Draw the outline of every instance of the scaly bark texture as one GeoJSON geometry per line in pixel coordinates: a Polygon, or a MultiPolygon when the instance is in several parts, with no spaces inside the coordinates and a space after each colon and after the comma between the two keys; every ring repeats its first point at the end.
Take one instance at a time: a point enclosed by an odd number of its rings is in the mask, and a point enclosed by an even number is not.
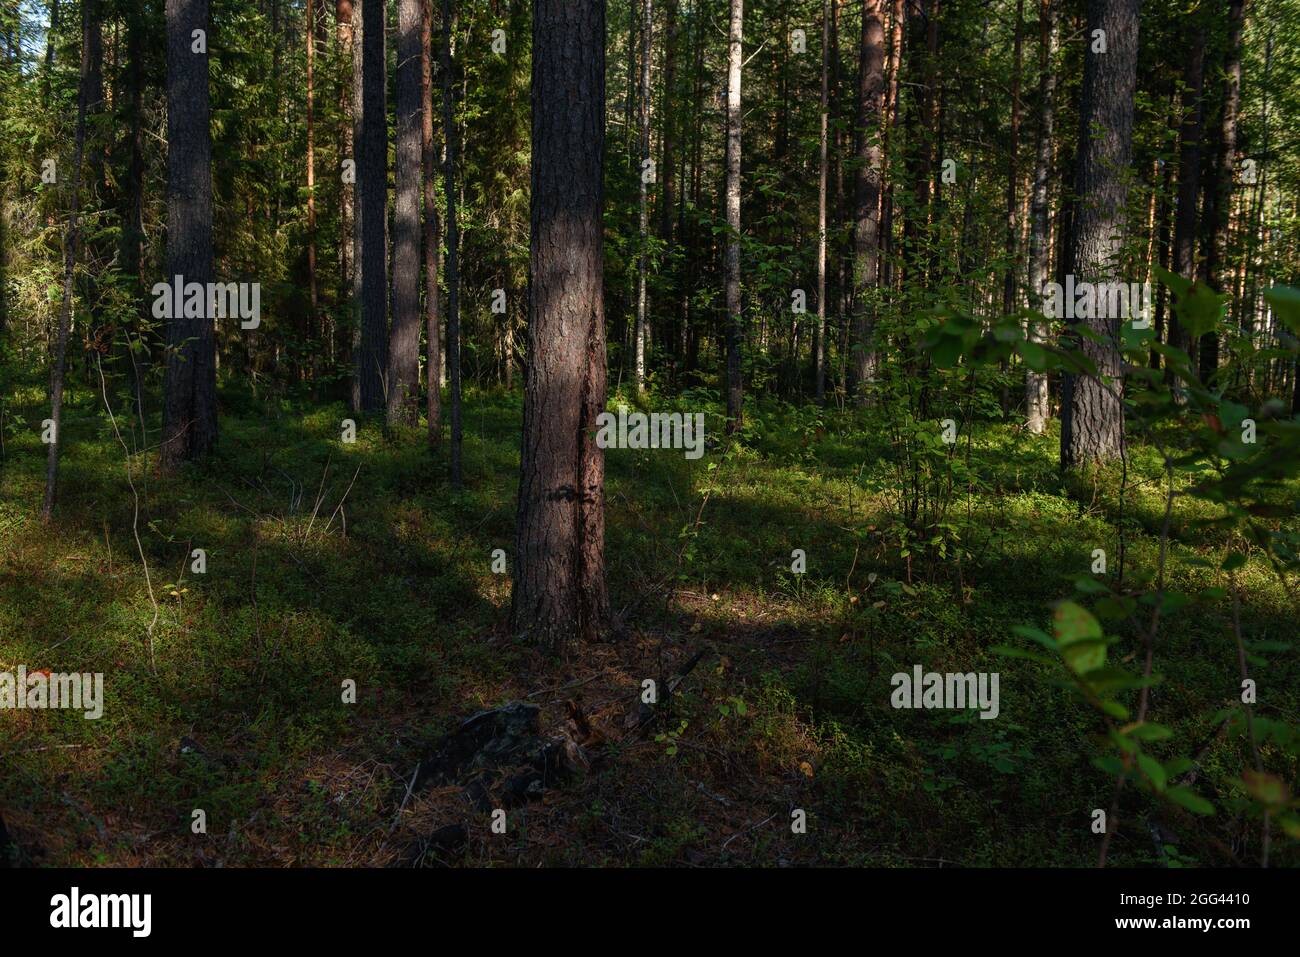
{"type": "Polygon", "coordinates": [[[360,49],[361,61],[361,102],[357,117],[357,213],[359,248],[356,256],[357,294],[360,313],[354,358],[354,405],[357,412],[376,412],[385,407],[385,381],[388,331],[387,324],[387,137],[385,43],[385,0],[362,0],[360,49]]]}
{"type": "MultiPolygon", "coordinates": [[[[1045,288],[1048,281],[1050,253],[1049,236],[1049,200],[1048,189],[1052,158],[1052,138],[1054,122],[1056,75],[1054,65],[1059,42],[1059,22],[1053,0],[1040,0],[1039,117],[1031,198],[1029,254],[1029,283],[1034,307],[1041,311],[1045,310],[1045,288]]],[[[1048,377],[1046,373],[1029,370],[1026,375],[1025,391],[1027,428],[1034,434],[1044,433],[1050,414],[1048,377]]],[[[1044,330],[1031,320],[1027,329],[1027,338],[1034,342],[1045,342],[1044,330]]]]}
{"type": "MultiPolygon", "coordinates": [[[[208,53],[194,53],[193,30],[209,30],[209,0],[166,0],[167,56],[167,281],[207,284],[213,280],[211,142],[208,53]]],[[[167,349],[160,462],[164,470],[206,456],[217,438],[215,348],[214,320],[210,317],[181,317],[169,319],[166,333],[167,349]]]]}
{"type": "MultiPolygon", "coordinates": [[[[345,66],[339,87],[339,113],[341,120],[338,132],[338,146],[340,165],[344,161],[355,161],[354,149],[353,112],[355,77],[353,71],[353,0],[336,0],[336,37],[340,62],[345,66]]],[[[354,282],[353,272],[354,228],[354,183],[343,180],[340,187],[339,210],[339,222],[340,302],[353,304],[354,282]]],[[[335,357],[336,333],[333,319],[327,319],[328,356],[335,357]]]]}
{"type": "Polygon", "coordinates": [[[741,88],[743,57],[743,28],[744,0],[730,0],[725,162],[725,206],[728,233],[725,262],[725,291],[727,314],[726,351],[727,433],[733,432],[743,425],[743,388],[741,350],[743,332],[740,269],[742,114],[741,107],[741,88]]]}
{"type": "Polygon", "coordinates": [[[603,170],[605,131],[605,0],[535,0],[533,22],[531,227],[529,320],[512,616],[513,630],[563,658],[577,641],[599,639],[609,626],[609,610],[604,571],[604,452],[596,445],[596,416],[605,408],[606,390],[603,270],[603,170]]]}
{"type": "Polygon", "coordinates": [[[826,271],[828,159],[829,72],[831,29],[831,0],[823,0],[822,59],[820,103],[817,280],[817,315],[814,342],[814,387],[816,401],[823,402],[825,395],[826,271]]]}
{"type": "MultiPolygon", "coordinates": [[[[1224,64],[1224,88],[1222,116],[1213,168],[1213,179],[1207,186],[1205,209],[1205,226],[1209,233],[1205,251],[1204,278],[1211,288],[1218,292],[1230,292],[1230,267],[1227,261],[1236,154],[1242,71],[1241,48],[1245,0],[1230,0],[1228,7],[1228,41],[1224,64]]],[[[1219,358],[1219,339],[1217,331],[1205,334],[1198,351],[1199,369],[1201,380],[1208,383],[1216,376],[1219,358]]]]}
{"type": "Polygon", "coordinates": [[[392,303],[393,313],[387,360],[387,420],[390,425],[417,426],[419,416],[420,280],[420,186],[423,173],[422,154],[422,107],[421,0],[399,0],[396,81],[396,112],[395,193],[393,235],[392,303]]]}
{"type": "MultiPolygon", "coordinates": [[[[1076,283],[1121,282],[1117,271],[1122,242],[1132,143],[1140,0],[1089,0],[1076,184],[1078,195],[1071,261],[1076,283]],[[1094,52],[1096,30],[1104,31],[1106,52],[1094,52]]],[[[1112,460],[1122,455],[1124,418],[1122,368],[1119,344],[1120,317],[1093,317],[1076,320],[1098,334],[1102,341],[1080,336],[1079,349],[1096,366],[1096,375],[1064,376],[1061,448],[1061,466],[1068,469],[1112,460]]]]}
{"type": "Polygon", "coordinates": [[[880,205],[882,178],[881,120],[884,102],[884,32],[882,16],[882,0],[863,0],[859,63],[857,170],[855,176],[854,292],[852,387],[861,400],[877,372],[878,358],[874,344],[874,292],[877,284],[880,242],[880,205]]]}
{"type": "Polygon", "coordinates": [[[64,246],[64,274],[61,303],[54,344],[54,360],[51,372],[51,420],[53,424],[53,441],[48,444],[46,484],[42,510],[42,520],[47,523],[51,520],[55,499],[60,451],[63,442],[61,413],[63,396],[67,346],[73,305],[75,269],[81,242],[81,170],[85,148],[87,111],[95,91],[88,79],[91,45],[88,40],[92,32],[98,32],[94,2],[87,0],[82,6],[83,36],[77,116],[74,138],[72,185],[72,203],[64,246]]]}
{"type": "Polygon", "coordinates": [[[435,447],[441,443],[441,393],[442,343],[439,302],[440,228],[436,184],[436,158],[433,133],[433,107],[432,56],[433,24],[432,0],[422,0],[421,8],[422,28],[421,48],[423,117],[422,122],[425,293],[426,349],[426,397],[428,437],[430,445],[435,447]]]}

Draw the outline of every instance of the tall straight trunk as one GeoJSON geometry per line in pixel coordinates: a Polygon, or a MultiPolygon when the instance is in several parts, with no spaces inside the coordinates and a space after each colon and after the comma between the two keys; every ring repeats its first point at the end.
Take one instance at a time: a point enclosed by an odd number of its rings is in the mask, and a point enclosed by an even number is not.
{"type": "Polygon", "coordinates": [[[81,170],[86,138],[86,117],[92,89],[87,80],[90,63],[90,34],[99,29],[93,1],[87,0],[82,5],[82,45],[78,104],[74,143],[71,205],[67,230],[64,242],[64,273],[61,304],[55,339],[50,392],[51,407],[52,441],[48,444],[46,480],[41,519],[47,523],[51,520],[55,499],[60,450],[63,443],[61,413],[62,409],[67,346],[73,306],[75,269],[81,242],[80,208],[82,179],[81,170]]]}
{"type": "MultiPolygon", "coordinates": [[[[203,284],[213,281],[213,249],[212,158],[208,53],[193,53],[192,31],[209,29],[209,0],[166,0],[167,50],[167,209],[167,280],[203,284]]],[[[214,319],[209,315],[195,317],[174,315],[167,323],[167,353],[160,463],[165,470],[208,455],[217,438],[214,319]]]]}
{"type": "Polygon", "coordinates": [[[742,134],[741,89],[743,58],[743,30],[744,0],[730,0],[725,162],[725,200],[728,237],[725,262],[725,289],[727,316],[726,345],[727,431],[731,434],[743,425],[743,390],[741,352],[743,331],[740,268],[741,210],[741,156],[742,134]]]}
{"type": "Polygon", "coordinates": [[[125,73],[127,108],[130,119],[125,184],[120,209],[122,224],[120,255],[124,273],[132,280],[142,317],[144,302],[141,272],[146,238],[144,230],[144,120],[143,116],[145,19],[143,12],[133,10],[126,13],[127,47],[127,61],[125,73]]]}
{"type": "Polygon", "coordinates": [[[396,130],[392,292],[393,314],[387,361],[387,420],[390,425],[418,425],[420,327],[420,296],[420,189],[423,172],[422,153],[421,0],[399,0],[396,83],[396,130]]]}
{"type": "MultiPolygon", "coordinates": [[[[1019,181],[1018,152],[1020,143],[1022,51],[1024,19],[1024,0],[1017,0],[1013,47],[1013,64],[1012,93],[1006,193],[1005,236],[1008,264],[1003,277],[1002,315],[1010,315],[1017,306],[1017,288],[1020,278],[1019,221],[1018,193],[1019,181]]],[[[1010,414],[1010,398],[1005,378],[1000,390],[1001,407],[1004,417],[1010,414]]],[[[1001,366],[1007,367],[1005,359],[1001,366]]]]}
{"type": "Polygon", "coordinates": [[[421,27],[422,139],[423,171],[426,354],[426,396],[428,437],[430,445],[436,447],[441,443],[441,379],[442,351],[439,298],[440,228],[436,186],[436,158],[433,133],[433,119],[434,113],[432,72],[433,0],[421,0],[421,27]]]}
{"type": "MultiPolygon", "coordinates": [[[[1076,184],[1079,198],[1074,225],[1072,267],[1078,283],[1119,282],[1116,270],[1122,244],[1126,198],[1126,173],[1131,161],[1140,0],[1089,0],[1086,37],[1104,29],[1108,52],[1096,54],[1090,42],[1085,53],[1076,184]]],[[[1060,462],[1065,469],[1109,461],[1122,455],[1124,422],[1122,368],[1119,346],[1119,317],[1094,317],[1079,320],[1100,338],[1082,337],[1079,350],[1096,366],[1097,375],[1065,376],[1060,462]]]]}
{"type": "Polygon", "coordinates": [[[361,102],[357,117],[357,220],[360,243],[355,259],[360,313],[354,360],[356,412],[377,412],[385,407],[385,370],[387,359],[387,336],[388,264],[386,226],[387,210],[387,116],[386,109],[385,0],[361,0],[361,102]]]}
{"type": "Polygon", "coordinates": [[[889,51],[887,65],[888,80],[883,145],[882,167],[885,171],[885,180],[881,201],[881,260],[879,268],[879,289],[888,290],[893,286],[894,177],[889,171],[894,161],[891,145],[898,122],[899,111],[898,94],[905,15],[904,0],[894,0],[891,14],[889,51]]]}
{"type": "Polygon", "coordinates": [[[852,389],[859,393],[859,401],[866,400],[864,391],[875,378],[878,362],[874,341],[875,288],[878,280],[882,154],[880,137],[884,90],[884,33],[882,17],[882,0],[862,0],[862,19],[859,55],[859,82],[857,115],[858,161],[855,177],[854,292],[852,389]]]}
{"type": "Polygon", "coordinates": [[[605,0],[535,0],[533,9],[532,146],[529,321],[512,614],[513,629],[563,659],[576,641],[596,641],[610,629],[610,613],[604,570],[604,454],[596,439],[596,420],[606,403],[606,364],[604,322],[603,183],[605,116],[605,0]]]}
{"type": "Polygon", "coordinates": [[[910,7],[906,32],[907,49],[919,66],[920,88],[909,111],[909,124],[911,128],[909,166],[906,175],[914,195],[914,204],[903,224],[906,281],[916,284],[926,283],[930,256],[925,249],[931,213],[932,179],[938,122],[937,64],[939,0],[926,0],[910,7]]]}
{"type": "Polygon", "coordinates": [[[673,318],[665,323],[663,340],[666,355],[671,357],[670,367],[675,381],[683,351],[680,346],[685,313],[686,292],[680,280],[680,267],[672,255],[674,246],[674,221],[681,221],[681,209],[675,198],[685,188],[679,185],[679,177],[685,179],[685,154],[679,147],[681,117],[677,75],[680,43],[679,0],[666,0],[664,8],[663,77],[661,103],[661,151],[658,236],[663,247],[664,264],[672,263],[666,314],[673,318]]]}
{"type": "MultiPolygon", "coordinates": [[[[1031,227],[1029,245],[1029,284],[1035,308],[1042,312],[1046,310],[1046,285],[1048,280],[1050,259],[1049,228],[1049,182],[1052,159],[1052,141],[1055,112],[1055,95],[1056,81],[1055,62],[1059,41],[1059,21],[1053,0],[1040,0],[1039,97],[1039,121],[1036,143],[1031,204],[1031,227]]],[[[1044,433],[1050,415],[1048,381],[1047,373],[1030,370],[1026,375],[1025,393],[1027,427],[1032,434],[1044,433]]],[[[1027,328],[1027,339],[1039,343],[1046,341],[1045,331],[1031,318],[1027,328]]]]}
{"type": "Polygon", "coordinates": [[[825,395],[826,265],[827,220],[828,154],[829,76],[831,25],[831,0],[823,0],[822,61],[820,109],[817,280],[817,314],[814,347],[814,385],[816,402],[823,402],[825,395]]]}
{"type": "MultiPolygon", "coordinates": [[[[642,394],[645,389],[646,361],[648,252],[648,190],[645,169],[642,165],[639,178],[639,226],[640,248],[638,252],[637,300],[634,336],[634,373],[637,392],[642,394]]],[[[650,100],[651,52],[653,32],[652,11],[652,0],[641,0],[641,31],[642,47],[639,92],[639,159],[641,164],[650,158],[650,100]]]]}
{"type": "MultiPolygon", "coordinates": [[[[306,0],[304,33],[306,48],[306,116],[307,258],[310,312],[309,329],[312,338],[316,337],[320,329],[320,314],[318,289],[315,188],[315,88],[316,8],[313,0],[306,0]]],[[[313,369],[317,366],[322,343],[318,340],[313,351],[313,369]]]]}
{"type": "MultiPolygon", "coordinates": [[[[338,133],[338,150],[340,161],[355,161],[354,148],[354,100],[358,85],[353,69],[353,0],[336,0],[336,37],[340,66],[338,100],[340,121],[338,133]]],[[[340,188],[340,207],[339,254],[340,276],[339,303],[346,305],[355,325],[355,280],[353,275],[355,234],[354,217],[354,184],[343,178],[340,188]]],[[[328,355],[331,360],[335,359],[336,335],[333,319],[328,324],[328,355]]]]}
{"type": "MultiPolygon", "coordinates": [[[[1228,18],[1229,28],[1228,46],[1225,54],[1223,108],[1214,164],[1214,179],[1207,186],[1206,225],[1209,232],[1205,253],[1204,276],[1210,287],[1218,292],[1227,292],[1228,250],[1234,174],[1236,162],[1238,123],[1242,71],[1241,46],[1245,0],[1229,0],[1228,18]]],[[[1219,338],[1217,332],[1209,332],[1204,336],[1198,351],[1200,377],[1206,384],[1216,377],[1219,358],[1219,338]]]]}
{"type": "MultiPolygon", "coordinates": [[[[1173,164],[1167,161],[1159,162],[1156,208],[1156,222],[1154,262],[1166,271],[1170,268],[1172,217],[1173,164]]],[[[1167,343],[1167,291],[1163,283],[1157,283],[1155,289],[1155,307],[1153,344],[1167,343]]],[[[1152,348],[1149,358],[1149,366],[1153,369],[1161,369],[1161,354],[1152,348]]]]}
{"type": "Polygon", "coordinates": [[[443,126],[445,150],[444,183],[446,200],[447,244],[447,360],[449,375],[450,407],[450,480],[453,488],[459,489],[462,484],[461,455],[462,447],[460,335],[459,314],[459,237],[455,178],[457,159],[456,151],[457,139],[454,121],[454,82],[452,66],[452,45],[455,26],[452,15],[450,0],[443,0],[442,9],[444,31],[442,53],[443,126]]]}
{"type": "Polygon", "coordinates": [[[47,112],[50,107],[51,87],[51,78],[55,54],[56,37],[60,27],[60,0],[51,0],[50,9],[50,19],[46,37],[46,46],[42,71],[42,106],[47,112]]]}
{"type": "MultiPolygon", "coordinates": [[[[1189,280],[1196,278],[1196,250],[1198,230],[1198,208],[1202,160],[1204,60],[1206,43],[1206,29],[1203,21],[1190,39],[1190,49],[1185,61],[1182,82],[1180,139],[1173,246],[1173,272],[1189,280]]],[[[1170,324],[1169,343],[1193,355],[1195,346],[1175,315],[1170,324]]]]}

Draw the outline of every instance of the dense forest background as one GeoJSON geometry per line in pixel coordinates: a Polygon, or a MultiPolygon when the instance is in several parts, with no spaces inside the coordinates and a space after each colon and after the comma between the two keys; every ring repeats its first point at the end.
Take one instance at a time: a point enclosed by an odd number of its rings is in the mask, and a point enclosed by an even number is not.
{"type": "Polygon", "coordinates": [[[105,672],[104,718],[32,710],[0,712],[0,856],[20,864],[1262,865],[1300,863],[1300,675],[1294,650],[1300,555],[1300,0],[255,0],[0,0],[0,671],[105,672]],[[891,677],[914,670],[1000,675],[1000,714],[898,707],[891,677]],[[620,409],[705,416],[706,450],[597,447],[596,413],[620,409]],[[232,286],[219,316],[157,287],[176,278],[232,286]],[[1082,284],[1115,284],[1129,300],[1075,299],[1082,284]]]}

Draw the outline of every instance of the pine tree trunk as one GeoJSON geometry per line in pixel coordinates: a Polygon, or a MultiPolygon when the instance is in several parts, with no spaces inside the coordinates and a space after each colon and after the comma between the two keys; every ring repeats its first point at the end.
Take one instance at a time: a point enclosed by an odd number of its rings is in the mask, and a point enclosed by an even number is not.
{"type": "Polygon", "coordinates": [[[827,216],[829,80],[831,25],[831,0],[823,0],[822,56],[819,143],[818,243],[817,260],[817,314],[814,347],[814,381],[815,399],[819,404],[825,399],[825,368],[827,216]]]}
{"type": "MultiPolygon", "coordinates": [[[[1030,263],[1030,287],[1036,310],[1045,311],[1045,289],[1049,274],[1050,248],[1048,233],[1049,227],[1049,202],[1048,189],[1052,157],[1052,140],[1055,112],[1055,60],[1059,42],[1059,22],[1053,0],[1040,0],[1039,102],[1040,106],[1031,202],[1030,263]]],[[[1027,428],[1034,434],[1044,433],[1050,414],[1047,373],[1029,370],[1026,375],[1025,391],[1027,428]]],[[[1030,321],[1027,330],[1028,341],[1041,343],[1047,338],[1037,323],[1030,321]]]]}
{"type": "MultiPolygon", "coordinates": [[[[167,117],[168,135],[167,178],[168,215],[167,238],[167,278],[174,282],[207,284],[213,280],[211,140],[208,54],[193,52],[192,30],[209,30],[209,0],[166,0],[167,48],[167,117]]],[[[208,455],[217,438],[214,320],[210,317],[173,316],[167,323],[167,353],[160,463],[164,470],[208,455]]]]}
{"type": "Polygon", "coordinates": [[[68,225],[64,243],[64,272],[61,304],[55,338],[50,390],[52,434],[47,450],[46,480],[41,520],[50,523],[55,501],[60,451],[64,441],[61,415],[63,400],[67,345],[73,306],[75,269],[81,242],[81,173],[86,137],[86,118],[92,89],[87,82],[90,60],[90,34],[99,29],[93,3],[87,2],[82,5],[82,49],[77,117],[75,131],[72,173],[72,194],[68,225]]]}
{"type": "Polygon", "coordinates": [[[431,446],[437,447],[441,441],[441,386],[442,344],[439,297],[440,246],[441,242],[436,186],[436,158],[433,133],[433,79],[432,74],[433,0],[421,0],[422,36],[421,43],[422,97],[423,109],[422,132],[424,224],[425,306],[426,332],[426,392],[428,439],[431,446]]]}
{"type": "Polygon", "coordinates": [[[443,0],[442,9],[444,32],[442,54],[443,121],[445,152],[444,181],[447,211],[447,262],[446,279],[448,288],[447,315],[447,361],[449,373],[450,405],[450,480],[453,488],[458,489],[462,486],[461,455],[462,449],[460,335],[459,310],[459,237],[455,178],[457,159],[456,151],[457,137],[454,122],[453,97],[452,40],[455,29],[450,0],[443,0]]]}
{"type": "MultiPolygon", "coordinates": [[[[1116,271],[1123,236],[1127,172],[1131,159],[1140,0],[1089,0],[1076,184],[1079,198],[1074,227],[1072,265],[1077,284],[1120,281],[1116,271]],[[1106,53],[1093,52],[1093,30],[1105,30],[1106,53]]],[[[1078,319],[1102,339],[1081,338],[1080,351],[1094,363],[1098,374],[1064,377],[1061,464],[1070,469],[1114,459],[1122,455],[1124,418],[1118,317],[1078,319]]]]}
{"type": "MultiPolygon", "coordinates": [[[[639,225],[640,247],[638,254],[637,301],[634,335],[634,370],[636,390],[640,394],[645,392],[646,360],[648,255],[648,190],[645,168],[642,164],[639,174],[639,225]]],[[[639,98],[639,163],[650,158],[650,96],[651,52],[653,32],[652,0],[641,0],[641,31],[642,47],[639,98]]]]}
{"type": "Polygon", "coordinates": [[[859,401],[865,401],[865,390],[875,378],[879,361],[874,342],[874,317],[879,258],[882,153],[879,136],[884,94],[884,34],[882,16],[882,0],[863,0],[859,64],[858,127],[858,165],[855,175],[854,289],[853,351],[851,388],[858,394],[859,401]]]}
{"type": "MultiPolygon", "coordinates": [[[[1227,260],[1236,155],[1242,69],[1241,48],[1245,0],[1229,0],[1229,35],[1224,64],[1224,92],[1221,125],[1217,140],[1218,149],[1213,164],[1213,180],[1207,185],[1206,226],[1209,231],[1205,252],[1204,276],[1209,286],[1217,292],[1230,292],[1224,273],[1230,268],[1227,260]]],[[[1219,359],[1219,337],[1217,332],[1208,332],[1202,340],[1198,351],[1200,379],[1208,384],[1216,377],[1219,359]]]]}
{"type": "MultiPolygon", "coordinates": [[[[336,0],[336,35],[340,67],[338,151],[340,163],[357,160],[354,153],[354,105],[357,83],[353,68],[354,53],[353,0],[336,0]]],[[[354,218],[354,184],[343,177],[340,165],[340,204],[339,255],[340,275],[339,304],[347,306],[349,316],[355,320],[354,244],[356,240],[354,218]]],[[[336,327],[331,319],[328,326],[328,355],[332,361],[336,354],[336,327]]]]}
{"type": "Polygon", "coordinates": [[[423,174],[422,151],[421,0],[398,0],[398,21],[396,95],[395,201],[394,206],[392,292],[393,314],[387,361],[387,424],[417,426],[419,417],[420,277],[421,240],[420,217],[420,187],[423,174]]]}
{"type": "Polygon", "coordinates": [[[360,243],[355,257],[360,315],[354,362],[356,412],[376,412],[385,408],[385,379],[388,334],[387,321],[388,280],[387,231],[387,118],[386,111],[385,0],[361,0],[360,52],[361,105],[357,113],[357,227],[360,243]]]}
{"type": "Polygon", "coordinates": [[[309,318],[309,335],[317,341],[312,351],[313,379],[319,367],[319,355],[323,345],[323,336],[317,338],[321,332],[317,268],[316,215],[315,194],[315,87],[316,9],[314,0],[306,0],[304,34],[306,50],[306,172],[307,204],[306,212],[307,244],[307,259],[310,313],[309,318]]]}
{"type": "Polygon", "coordinates": [[[741,90],[743,55],[743,28],[744,0],[730,0],[725,163],[725,200],[728,237],[725,262],[725,289],[727,316],[726,349],[727,433],[733,432],[743,425],[743,389],[741,355],[743,329],[740,268],[742,114],[741,109],[741,90]]]}
{"type": "Polygon", "coordinates": [[[512,614],[512,629],[560,657],[567,657],[576,641],[595,641],[608,630],[610,617],[604,570],[604,453],[596,443],[596,420],[606,401],[603,271],[603,184],[605,105],[605,0],[535,0],[533,9],[532,166],[529,321],[512,614]]]}

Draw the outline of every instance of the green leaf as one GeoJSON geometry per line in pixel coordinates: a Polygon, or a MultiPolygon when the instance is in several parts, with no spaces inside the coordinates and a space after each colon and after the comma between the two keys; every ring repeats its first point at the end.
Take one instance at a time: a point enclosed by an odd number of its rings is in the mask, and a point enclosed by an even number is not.
{"type": "Polygon", "coordinates": [[[1145,753],[1138,753],[1137,758],[1138,765],[1157,791],[1165,791],[1167,783],[1164,768],[1156,759],[1145,753]]]}
{"type": "Polygon", "coordinates": [[[1015,634],[1021,637],[1027,638],[1053,651],[1058,650],[1058,645],[1056,641],[1039,629],[1028,626],[1016,625],[1009,629],[1015,634]]]}
{"type": "Polygon", "coordinates": [[[1234,553],[1227,556],[1221,566],[1221,570],[1227,572],[1234,571],[1242,567],[1246,564],[1246,559],[1245,555],[1238,553],[1234,553]]]}
{"type": "Polygon", "coordinates": [[[1181,786],[1170,786],[1163,791],[1164,795],[1177,804],[1194,813],[1204,815],[1214,815],[1214,808],[1212,804],[1188,788],[1181,786]]]}
{"type": "Polygon", "coordinates": [[[1280,778],[1266,772],[1248,770],[1243,773],[1243,783],[1251,797],[1263,804],[1272,807],[1280,806],[1287,801],[1287,792],[1285,784],[1280,778]]]}
{"type": "Polygon", "coordinates": [[[1295,334],[1300,336],[1300,289],[1286,286],[1274,286],[1263,292],[1264,297],[1273,309],[1277,316],[1289,330],[1295,334]]]}
{"type": "Polygon", "coordinates": [[[1105,665],[1107,642],[1103,640],[1075,642],[1062,647],[1061,652],[1068,665],[1077,673],[1083,676],[1100,669],[1105,665]]]}
{"type": "Polygon", "coordinates": [[[1172,730],[1165,726],[1156,723],[1148,722],[1129,728],[1125,733],[1134,738],[1141,741],[1152,741],[1168,739],[1173,735],[1172,730]]]}
{"type": "Polygon", "coordinates": [[[1075,642],[1100,640],[1103,636],[1100,624],[1090,612],[1076,603],[1066,600],[1058,603],[1055,608],[1053,623],[1055,636],[1060,645],[1064,646],[1075,642]]]}

